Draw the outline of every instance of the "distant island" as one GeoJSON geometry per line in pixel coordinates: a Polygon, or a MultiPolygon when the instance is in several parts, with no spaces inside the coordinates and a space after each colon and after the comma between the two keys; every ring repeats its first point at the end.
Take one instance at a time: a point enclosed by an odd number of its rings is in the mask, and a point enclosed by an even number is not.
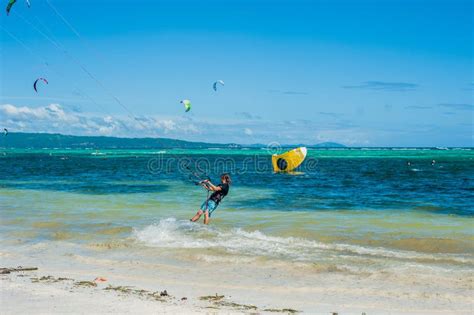
{"type": "Polygon", "coordinates": [[[324,142],[314,145],[309,145],[306,147],[313,148],[343,148],[347,146],[334,142],[324,142]]]}
{"type": "MultiPolygon", "coordinates": [[[[27,149],[56,148],[62,149],[66,148],[77,149],[179,149],[229,148],[261,148],[267,146],[264,144],[243,145],[234,143],[228,143],[224,144],[220,143],[195,142],[166,138],[126,138],[99,136],[78,136],[44,133],[14,133],[10,132],[7,136],[2,136],[0,143],[0,147],[9,148],[27,149]]],[[[344,145],[332,142],[326,142],[314,145],[282,145],[283,148],[289,147],[306,146],[310,148],[336,148],[345,147],[344,145]]]]}

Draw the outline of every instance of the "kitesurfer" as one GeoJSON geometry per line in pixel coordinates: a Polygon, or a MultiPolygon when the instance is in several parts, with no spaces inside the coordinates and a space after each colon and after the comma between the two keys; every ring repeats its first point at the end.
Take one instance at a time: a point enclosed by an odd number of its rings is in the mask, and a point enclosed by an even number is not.
{"type": "Polygon", "coordinates": [[[215,185],[209,180],[205,180],[200,182],[201,186],[202,186],[210,192],[214,192],[205,200],[196,214],[191,220],[193,222],[197,222],[204,213],[204,224],[209,224],[209,219],[212,213],[217,207],[224,197],[228,194],[231,181],[230,175],[225,173],[221,175],[221,184],[215,185]]]}

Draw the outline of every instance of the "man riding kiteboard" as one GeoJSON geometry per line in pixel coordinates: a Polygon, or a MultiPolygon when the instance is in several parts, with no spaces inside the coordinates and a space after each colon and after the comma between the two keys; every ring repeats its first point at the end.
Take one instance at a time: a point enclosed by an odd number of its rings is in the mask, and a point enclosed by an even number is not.
{"type": "Polygon", "coordinates": [[[196,214],[190,221],[195,222],[204,214],[204,224],[209,224],[209,219],[212,213],[217,207],[222,200],[229,192],[229,187],[231,183],[231,177],[227,174],[221,174],[221,183],[217,185],[212,184],[210,180],[204,180],[199,182],[200,185],[210,192],[214,192],[205,200],[196,214]]]}

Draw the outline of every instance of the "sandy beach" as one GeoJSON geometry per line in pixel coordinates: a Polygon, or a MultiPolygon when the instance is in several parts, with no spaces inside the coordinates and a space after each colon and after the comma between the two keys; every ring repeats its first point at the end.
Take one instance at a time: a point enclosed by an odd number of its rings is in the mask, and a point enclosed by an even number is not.
{"type": "Polygon", "coordinates": [[[29,253],[9,252],[1,251],[1,266],[36,266],[39,270],[15,272],[1,275],[1,296],[2,314],[58,314],[73,313],[102,314],[106,313],[127,314],[262,314],[278,313],[333,314],[472,314],[472,279],[451,279],[447,277],[419,276],[411,282],[408,273],[405,279],[387,272],[385,276],[364,276],[337,272],[309,270],[307,266],[295,264],[269,264],[259,261],[250,261],[246,264],[217,261],[212,263],[201,261],[180,266],[167,264],[147,264],[132,258],[120,261],[105,258],[99,259],[73,254],[64,254],[53,257],[47,255],[56,250],[43,243],[29,253]],[[106,278],[103,282],[93,280],[99,277],[106,278]]]}

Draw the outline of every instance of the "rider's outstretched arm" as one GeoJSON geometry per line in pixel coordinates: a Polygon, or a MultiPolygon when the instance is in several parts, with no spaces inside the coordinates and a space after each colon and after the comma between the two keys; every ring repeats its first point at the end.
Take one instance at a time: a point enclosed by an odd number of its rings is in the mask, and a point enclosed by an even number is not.
{"type": "Polygon", "coordinates": [[[208,190],[211,191],[220,191],[222,187],[216,186],[209,181],[204,181],[203,183],[203,187],[208,190]]]}

